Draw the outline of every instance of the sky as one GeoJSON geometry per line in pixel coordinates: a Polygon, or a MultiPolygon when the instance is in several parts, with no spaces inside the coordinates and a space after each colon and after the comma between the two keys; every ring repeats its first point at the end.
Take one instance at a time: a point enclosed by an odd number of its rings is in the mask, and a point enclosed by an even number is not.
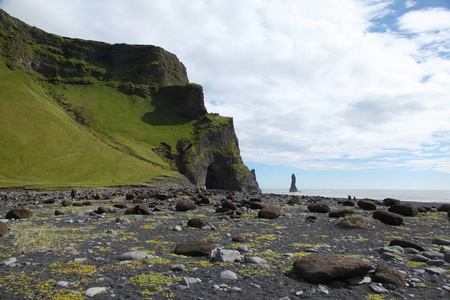
{"type": "Polygon", "coordinates": [[[450,189],[450,0],[245,0],[129,0],[0,0],[0,8],[29,24],[58,35],[114,43],[145,44],[157,45],[177,55],[187,68],[190,81],[203,85],[207,111],[233,117],[242,157],[247,166],[256,170],[257,179],[262,189],[290,188],[291,174],[296,173],[298,188],[349,189],[450,189]]]}

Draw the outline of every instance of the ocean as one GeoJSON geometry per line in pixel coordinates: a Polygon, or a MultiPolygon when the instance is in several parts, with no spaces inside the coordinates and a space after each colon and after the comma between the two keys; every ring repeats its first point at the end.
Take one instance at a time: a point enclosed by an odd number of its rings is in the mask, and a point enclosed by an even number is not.
{"type": "Polygon", "coordinates": [[[423,202],[427,202],[450,203],[450,190],[386,190],[342,189],[305,189],[295,193],[290,193],[288,188],[286,189],[262,189],[263,193],[268,193],[285,194],[296,195],[319,196],[334,198],[347,198],[349,194],[353,199],[353,196],[358,199],[367,198],[377,200],[382,200],[386,198],[393,198],[402,201],[423,202]]]}

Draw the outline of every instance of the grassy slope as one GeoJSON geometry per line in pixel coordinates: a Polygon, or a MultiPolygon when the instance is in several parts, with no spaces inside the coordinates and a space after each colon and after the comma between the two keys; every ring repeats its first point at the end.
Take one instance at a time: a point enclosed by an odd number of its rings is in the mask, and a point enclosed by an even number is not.
{"type": "Polygon", "coordinates": [[[80,111],[90,128],[104,137],[105,141],[117,146],[125,152],[139,157],[156,164],[166,166],[159,156],[154,153],[151,149],[158,147],[161,141],[175,149],[177,141],[183,137],[190,137],[194,130],[195,121],[189,120],[179,117],[179,113],[173,106],[161,99],[142,98],[137,96],[128,96],[116,91],[116,90],[100,84],[88,85],[68,85],[62,84],[56,85],[48,84],[51,95],[64,95],[63,101],[73,110],[80,111]]]}
{"type": "Polygon", "coordinates": [[[139,142],[147,139],[143,133],[133,134],[141,129],[132,124],[114,132],[108,126],[120,128],[126,122],[136,123],[135,119],[131,120],[127,117],[143,107],[144,103],[133,107],[108,104],[105,100],[123,101],[120,96],[115,97],[95,89],[67,93],[76,100],[75,94],[79,93],[79,101],[89,101],[89,97],[96,97],[95,93],[102,93],[104,97],[97,97],[101,101],[91,103],[87,108],[100,112],[94,126],[100,130],[112,132],[119,139],[132,140],[132,144],[140,145],[134,150],[152,161],[157,162],[157,166],[116,150],[102,142],[86,129],[75,122],[45,94],[43,88],[20,71],[12,72],[0,62],[0,145],[0,187],[23,186],[34,187],[87,186],[131,184],[140,184],[164,176],[179,176],[178,173],[169,170],[169,166],[144,147],[139,142]],[[123,119],[119,118],[122,110],[123,119]],[[138,140],[135,135],[142,135],[138,140]],[[109,113],[112,109],[116,113],[109,113]]]}

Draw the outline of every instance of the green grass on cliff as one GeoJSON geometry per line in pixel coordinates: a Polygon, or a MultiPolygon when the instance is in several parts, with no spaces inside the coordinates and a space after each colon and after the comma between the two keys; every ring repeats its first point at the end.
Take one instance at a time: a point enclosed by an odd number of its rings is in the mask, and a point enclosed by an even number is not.
{"type": "MultiPolygon", "coordinates": [[[[65,99],[82,114],[91,129],[81,126],[76,122],[58,105],[49,97],[44,89],[21,70],[12,71],[0,62],[0,187],[43,187],[88,186],[134,184],[142,184],[165,176],[178,177],[178,173],[170,170],[170,166],[152,152],[149,146],[165,137],[169,143],[174,143],[177,138],[162,124],[161,129],[153,134],[146,130],[146,125],[154,127],[141,120],[142,116],[151,111],[152,106],[143,99],[123,95],[106,87],[97,85],[83,86],[66,86],[65,92],[59,91],[64,86],[58,86],[52,93],[64,95],[65,99]],[[113,147],[114,140],[118,145],[127,142],[127,147],[113,147]]],[[[180,126],[180,135],[190,132],[191,128],[180,126]]]]}

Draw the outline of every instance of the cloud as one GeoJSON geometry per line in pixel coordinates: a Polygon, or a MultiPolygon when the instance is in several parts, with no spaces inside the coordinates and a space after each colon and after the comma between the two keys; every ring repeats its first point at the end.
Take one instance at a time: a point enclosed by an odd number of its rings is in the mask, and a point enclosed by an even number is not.
{"type": "Polygon", "coordinates": [[[191,81],[203,85],[207,110],[233,117],[242,155],[246,162],[291,166],[301,169],[322,170],[333,169],[340,170],[399,168],[432,169],[450,173],[450,167],[446,159],[423,156],[437,153],[450,143],[449,137],[435,134],[450,128],[448,96],[450,92],[449,30],[449,10],[438,8],[410,11],[399,18],[398,24],[401,31],[370,32],[372,22],[392,13],[393,1],[313,0],[306,1],[232,0],[227,1],[183,0],[150,1],[136,0],[130,3],[116,0],[104,1],[48,1],[4,0],[0,6],[11,14],[45,30],[61,35],[100,40],[112,43],[154,44],[176,54],[186,66],[191,81]]]}
{"type": "Polygon", "coordinates": [[[433,7],[420,10],[414,10],[409,12],[405,14],[399,18],[398,23],[400,29],[410,33],[419,33],[449,29],[450,29],[450,10],[442,7],[433,7]]]}

